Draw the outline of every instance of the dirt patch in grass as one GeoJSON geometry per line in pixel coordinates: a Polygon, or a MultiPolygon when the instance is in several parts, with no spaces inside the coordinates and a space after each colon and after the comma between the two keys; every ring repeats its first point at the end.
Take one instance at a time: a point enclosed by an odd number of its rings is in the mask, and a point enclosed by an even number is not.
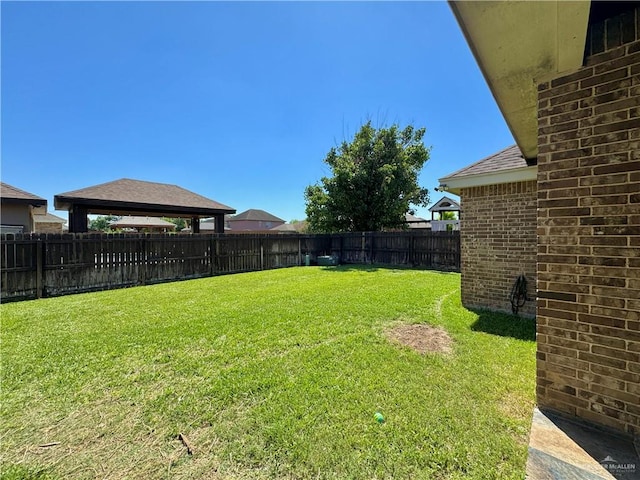
{"type": "Polygon", "coordinates": [[[408,347],[422,354],[429,353],[451,354],[452,350],[452,339],[446,331],[440,328],[424,324],[410,324],[412,325],[403,324],[394,327],[386,332],[387,338],[391,341],[408,347]]]}

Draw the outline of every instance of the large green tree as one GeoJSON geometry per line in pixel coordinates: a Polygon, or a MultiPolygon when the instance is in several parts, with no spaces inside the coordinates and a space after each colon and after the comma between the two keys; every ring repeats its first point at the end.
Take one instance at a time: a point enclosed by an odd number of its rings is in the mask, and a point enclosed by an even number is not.
{"type": "Polygon", "coordinates": [[[411,125],[401,129],[395,124],[388,128],[375,129],[368,121],[357,133],[350,143],[344,142],[337,148],[331,148],[324,161],[331,169],[333,176],[321,178],[320,182],[305,188],[306,213],[310,231],[319,232],[362,231],[375,231],[406,226],[405,213],[414,213],[412,206],[426,206],[429,201],[428,190],[418,185],[418,176],[423,166],[429,158],[429,149],[423,144],[424,128],[416,129],[411,125]]]}

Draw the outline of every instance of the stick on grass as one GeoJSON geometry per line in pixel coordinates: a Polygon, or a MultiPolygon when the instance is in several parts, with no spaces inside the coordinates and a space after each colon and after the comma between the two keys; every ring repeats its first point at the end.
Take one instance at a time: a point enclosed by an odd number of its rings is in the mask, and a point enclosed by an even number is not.
{"type": "Polygon", "coordinates": [[[42,448],[47,448],[59,445],[61,443],[59,442],[49,442],[51,443],[40,444],[39,447],[42,448]]]}
{"type": "Polygon", "coordinates": [[[184,434],[180,433],[178,437],[186,448],[189,455],[193,455],[193,449],[188,439],[184,434]]]}

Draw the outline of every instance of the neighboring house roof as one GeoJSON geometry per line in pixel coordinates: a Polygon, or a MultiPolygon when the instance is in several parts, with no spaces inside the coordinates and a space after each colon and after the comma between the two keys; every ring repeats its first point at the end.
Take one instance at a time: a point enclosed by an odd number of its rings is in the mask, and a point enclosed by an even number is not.
{"type": "Polygon", "coordinates": [[[282,224],[270,229],[270,231],[287,232],[297,232],[297,231],[294,225],[285,223],[286,224],[282,224]]]}
{"type": "Polygon", "coordinates": [[[452,212],[461,210],[459,203],[449,197],[445,196],[433,205],[433,206],[429,208],[429,211],[434,212],[452,212]]]}
{"type": "Polygon", "coordinates": [[[461,188],[504,183],[537,179],[537,166],[528,166],[518,146],[513,145],[446,176],[440,179],[441,189],[459,194],[461,188]]]}
{"type": "MultiPolygon", "coordinates": [[[[216,219],[214,218],[207,218],[201,220],[201,224],[204,223],[214,223],[215,225],[216,219]]],[[[223,216],[225,217],[224,218],[225,222],[234,217],[233,215],[227,214],[223,216]]]]}
{"type": "MultiPolygon", "coordinates": [[[[200,228],[201,232],[207,231],[212,232],[216,230],[216,218],[208,218],[200,220],[200,228]]],[[[224,230],[226,231],[230,230],[226,224],[229,219],[233,217],[233,215],[226,214],[228,215],[224,215],[224,219],[225,225],[224,230]]],[[[181,230],[184,231],[190,231],[190,227],[186,227],[188,228],[181,230]]]]}
{"type": "Polygon", "coordinates": [[[408,213],[404,215],[410,229],[430,229],[431,225],[430,221],[421,217],[415,216],[408,213]]]}
{"type": "Polygon", "coordinates": [[[35,223],[55,223],[66,224],[67,220],[57,216],[50,213],[44,214],[34,214],[33,217],[35,223]]]}
{"type": "Polygon", "coordinates": [[[47,200],[3,182],[0,182],[0,198],[3,202],[18,203],[36,206],[47,206],[47,200]]]}
{"type": "MultiPolygon", "coordinates": [[[[203,233],[209,233],[214,232],[216,231],[215,224],[214,222],[206,221],[201,221],[200,224],[200,232],[203,233]]],[[[183,232],[191,232],[191,228],[190,227],[186,227],[181,230],[183,232]]],[[[224,228],[225,232],[231,230],[227,227],[224,228]]]]}
{"type": "Polygon", "coordinates": [[[306,230],[307,226],[307,221],[299,221],[294,223],[287,223],[279,225],[270,229],[270,231],[289,232],[297,233],[306,230]]]}
{"type": "Polygon", "coordinates": [[[284,220],[273,215],[263,210],[257,209],[250,209],[234,216],[229,219],[231,221],[249,220],[254,221],[263,221],[280,222],[284,222],[284,220]]]}
{"type": "Polygon", "coordinates": [[[407,223],[414,223],[427,222],[428,220],[421,217],[415,216],[408,213],[406,214],[405,215],[405,219],[407,223]]]}
{"type": "MultiPolygon", "coordinates": [[[[201,221],[200,224],[200,230],[201,232],[206,231],[215,231],[215,222],[207,222],[201,221]]],[[[185,228],[187,229],[183,229],[183,231],[191,231],[190,227],[185,228]]]]}
{"type": "Polygon", "coordinates": [[[54,204],[57,209],[70,209],[74,205],[81,205],[90,209],[90,213],[104,213],[108,214],[127,213],[151,213],[158,215],[179,213],[184,215],[207,216],[223,213],[235,213],[235,209],[175,185],[129,179],[118,180],[55,195],[54,204]]]}
{"type": "Polygon", "coordinates": [[[121,228],[169,228],[173,229],[177,226],[173,223],[160,218],[155,217],[131,216],[124,216],[119,219],[111,222],[110,225],[121,228]]]}

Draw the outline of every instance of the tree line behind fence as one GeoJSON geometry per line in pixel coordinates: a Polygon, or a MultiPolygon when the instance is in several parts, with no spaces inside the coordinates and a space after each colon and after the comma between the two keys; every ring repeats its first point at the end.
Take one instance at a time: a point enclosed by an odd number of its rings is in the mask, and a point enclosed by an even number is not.
{"type": "Polygon", "coordinates": [[[417,267],[455,271],[460,271],[460,232],[427,232],[321,234],[317,235],[289,234],[210,234],[188,235],[162,234],[12,234],[0,235],[1,301],[36,298],[218,275],[313,264],[329,256],[343,264],[374,264],[417,267]]]}

